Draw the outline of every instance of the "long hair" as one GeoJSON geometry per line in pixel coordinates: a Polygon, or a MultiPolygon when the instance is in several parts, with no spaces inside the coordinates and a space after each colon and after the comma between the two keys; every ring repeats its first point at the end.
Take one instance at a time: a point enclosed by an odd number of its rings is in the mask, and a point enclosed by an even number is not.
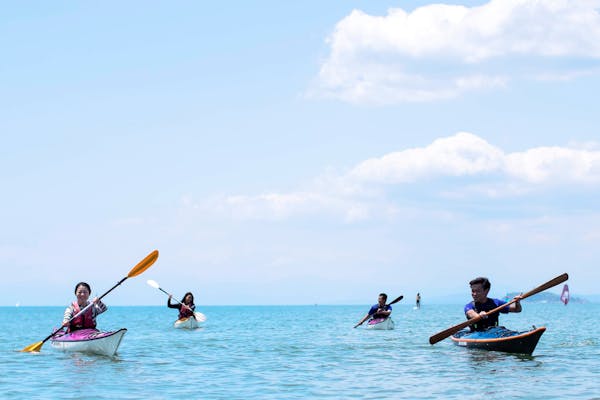
{"type": "Polygon", "coordinates": [[[192,293],[191,292],[187,292],[183,297],[181,301],[181,303],[186,304],[185,301],[186,297],[189,295],[191,295],[191,303],[189,304],[194,304],[194,297],[192,293]]]}

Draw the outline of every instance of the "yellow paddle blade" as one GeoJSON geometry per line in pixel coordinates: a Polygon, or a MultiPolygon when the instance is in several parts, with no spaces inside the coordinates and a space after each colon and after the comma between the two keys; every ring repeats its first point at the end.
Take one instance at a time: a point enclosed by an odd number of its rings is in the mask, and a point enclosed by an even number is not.
{"type": "Polygon", "coordinates": [[[21,352],[38,352],[40,351],[43,344],[43,340],[39,342],[35,343],[28,346],[21,350],[21,352]]]}
{"type": "Polygon", "coordinates": [[[159,254],[158,250],[154,250],[134,267],[131,270],[127,276],[128,278],[137,276],[142,273],[152,265],[157,259],[159,254]]]}

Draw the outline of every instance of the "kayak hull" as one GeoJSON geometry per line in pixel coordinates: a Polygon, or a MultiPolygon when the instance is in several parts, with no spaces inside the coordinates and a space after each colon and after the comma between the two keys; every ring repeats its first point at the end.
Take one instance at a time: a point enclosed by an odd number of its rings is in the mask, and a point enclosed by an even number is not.
{"type": "Polygon", "coordinates": [[[535,327],[528,331],[517,332],[509,330],[503,327],[492,327],[484,331],[478,332],[471,332],[467,330],[460,331],[451,337],[455,344],[462,347],[485,350],[524,354],[532,354],[540,338],[546,329],[545,327],[535,328],[535,327]]]}
{"type": "Polygon", "coordinates": [[[194,318],[192,317],[189,317],[185,318],[179,319],[174,322],[174,328],[179,329],[195,329],[199,327],[198,321],[194,318]]]}
{"type": "Polygon", "coordinates": [[[389,317],[387,318],[378,318],[370,319],[367,324],[367,329],[376,330],[390,330],[394,329],[395,325],[394,321],[389,317]]]}
{"type": "Polygon", "coordinates": [[[62,351],[89,353],[113,357],[116,354],[123,337],[127,330],[123,328],[116,331],[103,332],[93,329],[83,329],[55,336],[51,340],[52,347],[62,351]]]}

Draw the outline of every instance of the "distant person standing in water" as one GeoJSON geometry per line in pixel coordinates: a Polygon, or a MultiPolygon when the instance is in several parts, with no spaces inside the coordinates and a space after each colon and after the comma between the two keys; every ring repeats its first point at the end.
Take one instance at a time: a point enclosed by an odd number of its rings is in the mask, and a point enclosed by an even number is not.
{"type": "MultiPolygon", "coordinates": [[[[473,331],[482,331],[494,326],[498,326],[498,312],[488,315],[487,312],[508,303],[506,301],[487,297],[491,284],[487,278],[483,277],[478,277],[469,282],[473,301],[465,305],[464,310],[467,319],[472,319],[480,315],[482,319],[469,327],[473,331]]],[[[516,313],[521,312],[522,308],[520,302],[521,296],[515,296],[516,301],[508,306],[501,309],[499,312],[504,313],[514,312],[516,313]]]]}
{"type": "Polygon", "coordinates": [[[355,328],[363,324],[367,319],[371,318],[375,319],[378,318],[387,318],[391,315],[392,311],[391,305],[386,305],[387,298],[387,294],[381,292],[378,297],[378,303],[372,306],[369,311],[354,327],[355,328]]]}
{"type": "Polygon", "coordinates": [[[416,298],[416,308],[419,309],[420,309],[421,298],[420,293],[417,293],[416,298]]]}

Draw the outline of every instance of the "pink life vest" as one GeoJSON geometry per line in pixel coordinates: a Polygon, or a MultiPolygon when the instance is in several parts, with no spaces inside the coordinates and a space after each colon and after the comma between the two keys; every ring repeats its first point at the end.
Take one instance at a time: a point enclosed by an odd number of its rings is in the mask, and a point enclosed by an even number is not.
{"type": "MultiPolygon", "coordinates": [[[[71,320],[69,327],[69,331],[72,331],[82,329],[96,329],[96,322],[93,316],[92,306],[83,313],[77,317],[71,320]]],[[[75,315],[80,312],[80,308],[77,302],[73,302],[72,304],[75,315]]]]}

